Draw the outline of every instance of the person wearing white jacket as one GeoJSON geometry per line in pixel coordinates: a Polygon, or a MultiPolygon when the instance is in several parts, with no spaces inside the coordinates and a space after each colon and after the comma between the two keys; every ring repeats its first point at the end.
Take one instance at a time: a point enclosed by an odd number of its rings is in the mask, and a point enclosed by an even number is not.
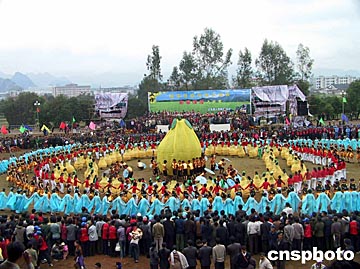
{"type": "Polygon", "coordinates": [[[88,231],[90,247],[89,248],[89,254],[90,256],[94,256],[96,253],[96,247],[98,239],[98,235],[97,232],[96,227],[93,221],[92,220],[89,228],[88,231]]]}

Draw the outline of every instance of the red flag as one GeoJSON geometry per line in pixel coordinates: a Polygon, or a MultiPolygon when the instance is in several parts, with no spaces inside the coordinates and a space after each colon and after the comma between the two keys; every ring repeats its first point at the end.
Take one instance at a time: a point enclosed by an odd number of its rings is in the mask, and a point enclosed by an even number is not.
{"type": "Polygon", "coordinates": [[[1,129],[1,133],[5,135],[8,134],[8,131],[5,125],[2,125],[1,129]]]}
{"type": "Polygon", "coordinates": [[[61,122],[59,128],[61,129],[65,129],[66,128],[66,124],[63,122],[61,122]]]}
{"type": "Polygon", "coordinates": [[[288,118],[286,117],[285,119],[286,125],[290,125],[290,122],[288,118]]]}

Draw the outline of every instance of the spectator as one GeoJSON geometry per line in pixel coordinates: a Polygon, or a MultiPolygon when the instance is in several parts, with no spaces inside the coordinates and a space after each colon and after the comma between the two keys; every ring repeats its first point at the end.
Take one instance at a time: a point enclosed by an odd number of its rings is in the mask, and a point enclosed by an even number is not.
{"type": "Polygon", "coordinates": [[[7,258],[1,265],[0,263],[0,269],[20,268],[17,262],[22,257],[24,257],[26,264],[26,268],[24,269],[33,269],[35,268],[31,260],[31,257],[28,252],[24,252],[25,248],[23,244],[19,242],[13,242],[8,245],[7,248],[8,257],[7,258]]]}

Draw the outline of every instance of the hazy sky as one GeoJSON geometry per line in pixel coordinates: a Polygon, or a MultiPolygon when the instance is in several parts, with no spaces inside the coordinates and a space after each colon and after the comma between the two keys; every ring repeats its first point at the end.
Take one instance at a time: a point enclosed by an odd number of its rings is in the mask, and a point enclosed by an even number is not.
{"type": "Polygon", "coordinates": [[[236,64],[238,51],[246,46],[250,49],[255,59],[265,38],[279,42],[293,59],[298,44],[302,43],[310,48],[311,55],[315,60],[315,68],[333,68],[360,71],[360,0],[254,0],[250,1],[174,0],[141,0],[133,1],[111,0],[0,0],[0,71],[5,73],[22,72],[47,72],[72,78],[91,79],[92,75],[107,73],[111,77],[121,73],[128,74],[130,82],[136,83],[137,78],[141,79],[146,70],[145,62],[153,44],[159,45],[162,58],[162,70],[165,75],[169,74],[173,66],[178,64],[184,50],[192,50],[192,37],[202,34],[205,27],[210,27],[220,34],[225,48],[231,48],[235,51],[231,61],[236,64]]]}

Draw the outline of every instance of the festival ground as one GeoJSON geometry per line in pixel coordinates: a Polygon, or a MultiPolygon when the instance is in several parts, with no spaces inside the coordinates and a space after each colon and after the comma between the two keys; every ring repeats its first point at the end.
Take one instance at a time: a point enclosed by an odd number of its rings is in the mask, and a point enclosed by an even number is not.
{"type": "MultiPolygon", "coordinates": [[[[254,160],[247,157],[243,158],[233,157],[229,157],[230,162],[239,172],[245,171],[250,177],[254,177],[254,173],[256,170],[259,174],[266,170],[264,161],[255,158],[254,160]]],[[[87,257],[86,262],[87,268],[92,268],[96,262],[100,262],[103,264],[103,268],[116,268],[115,264],[119,259],[101,255],[93,257],[87,257]]],[[[146,257],[142,256],[139,263],[135,264],[132,259],[126,257],[123,261],[123,268],[136,269],[149,267],[149,261],[146,257]]],[[[138,170],[136,166],[138,160],[134,159],[127,162],[127,163],[134,168],[134,177],[137,178],[143,177],[147,179],[153,177],[151,169],[149,168],[142,171],[138,170]]],[[[358,183],[358,174],[359,164],[351,163],[347,163],[347,178],[355,178],[358,183]]],[[[286,264],[286,269],[305,268],[309,268],[313,262],[308,262],[307,264],[303,265],[298,262],[291,261],[286,264]]],[[[73,267],[73,261],[70,257],[68,260],[55,262],[55,268],[66,268],[73,267]]],[[[0,188],[6,188],[8,192],[8,185],[5,179],[5,175],[0,175],[0,188]]],[[[290,173],[290,168],[286,166],[286,162],[279,157],[279,162],[280,166],[290,173]]],[[[84,171],[78,171],[78,175],[81,180],[85,180],[83,176],[84,171]]],[[[10,157],[5,153],[0,154],[1,159],[10,157]]],[[[141,159],[149,167],[150,159],[141,159]]],[[[315,166],[307,162],[306,165],[310,170],[315,166]]],[[[355,261],[360,262],[360,256],[356,255],[355,261]]],[[[20,155],[25,152],[17,152],[16,155],[20,155]]],[[[256,198],[260,199],[260,193],[258,193],[256,198]]],[[[229,268],[228,261],[229,257],[226,262],[227,264],[226,268],[229,268]]],[[[3,214],[9,214],[9,211],[4,211],[3,214]]],[[[47,265],[43,265],[42,268],[47,267],[47,265]]],[[[258,261],[258,256],[254,258],[258,261]]],[[[245,195],[245,199],[247,199],[247,195],[245,195]]],[[[104,171],[98,171],[102,173],[104,171]]],[[[199,264],[197,268],[200,268],[199,264]]]]}

